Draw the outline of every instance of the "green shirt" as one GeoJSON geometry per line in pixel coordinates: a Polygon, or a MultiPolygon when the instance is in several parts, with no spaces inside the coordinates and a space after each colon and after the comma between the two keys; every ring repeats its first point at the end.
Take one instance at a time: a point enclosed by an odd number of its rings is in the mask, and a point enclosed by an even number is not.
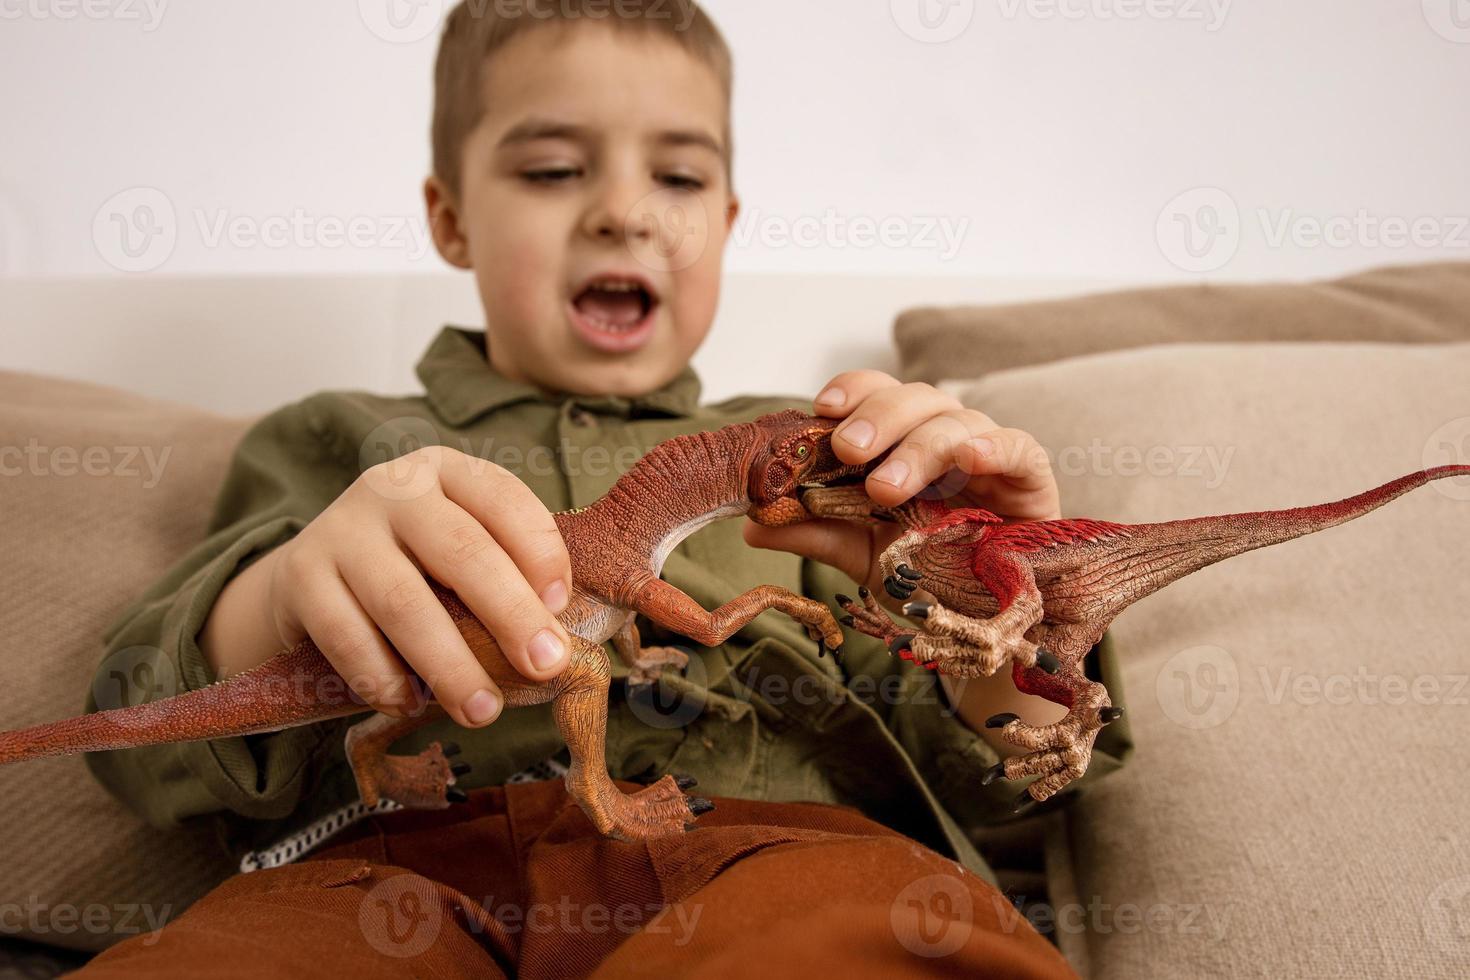
{"type": "MultiPolygon", "coordinates": [[[[150,698],[200,688],[214,679],[196,637],[224,584],[251,561],[294,536],[372,464],[432,441],[494,462],[517,474],[553,512],[589,505],[650,447],[676,435],[711,429],[810,402],[794,398],[744,397],[700,407],[698,377],[689,369],[662,389],[636,399],[549,394],[497,374],[487,361],[484,333],[445,327],[416,367],[427,394],[393,398],[357,391],[322,392],[260,418],[241,439],[215,506],[206,539],[141,596],[105,634],[108,657],[127,649],[129,666],[151,659],[146,676],[169,679],[150,698]]],[[[801,626],[773,611],[766,612],[720,647],[698,650],[686,677],[666,676],[659,706],[629,702],[621,679],[628,671],[615,655],[608,735],[608,768],[615,778],[674,771],[697,776],[701,795],[845,803],[992,878],[970,838],[983,825],[1007,819],[1018,787],[1003,780],[982,788],[979,777],[998,760],[995,751],[953,714],[935,675],[889,655],[882,643],[850,631],[843,664],[821,657],[801,626]]],[[[357,799],[342,736],[360,716],[275,733],[91,754],[87,763],[108,789],[156,826],[204,818],[218,820],[225,844],[237,854],[269,842],[357,799]]],[[[759,584],[774,584],[827,602],[856,585],[834,569],[785,553],[750,548],[743,543],[740,521],[724,521],[694,534],[669,556],[662,577],[710,609],[759,584]]],[[[564,749],[548,705],[508,710],[486,729],[464,730],[445,719],[404,740],[395,751],[412,752],[432,740],[456,739],[472,769],[462,786],[492,785],[564,749]]],[[[1122,720],[1100,733],[1086,784],[1118,768],[1132,748],[1122,720]]],[[[1105,637],[1090,665],[1121,705],[1122,693],[1110,641],[1105,637]]],[[[689,644],[639,619],[645,644],[689,644]]]]}

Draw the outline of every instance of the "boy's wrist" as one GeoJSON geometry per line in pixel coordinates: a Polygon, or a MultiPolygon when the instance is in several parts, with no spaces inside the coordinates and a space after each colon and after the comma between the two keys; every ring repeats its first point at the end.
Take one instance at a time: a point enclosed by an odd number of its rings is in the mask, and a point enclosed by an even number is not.
{"type": "Polygon", "coordinates": [[[197,636],[198,647],[218,679],[242,672],[268,660],[283,648],[272,624],[269,595],[272,570],[282,551],[282,546],[266,552],[229,580],[219,594],[197,636]]]}

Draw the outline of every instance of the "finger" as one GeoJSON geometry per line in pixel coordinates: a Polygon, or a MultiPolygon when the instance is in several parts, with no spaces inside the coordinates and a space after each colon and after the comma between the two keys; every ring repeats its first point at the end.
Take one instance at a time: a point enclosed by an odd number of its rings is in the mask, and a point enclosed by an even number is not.
{"type": "Polygon", "coordinates": [[[406,717],[417,707],[412,672],[388,643],[335,568],[324,567],[300,576],[294,592],[303,628],[355,694],[375,710],[396,717],[406,717]]]}
{"type": "Polygon", "coordinates": [[[873,542],[871,534],[866,528],[845,521],[831,520],[810,521],[781,528],[765,527],[747,519],[744,528],[744,539],[749,546],[793,553],[837,568],[858,583],[867,581],[873,558],[873,542]]]}
{"type": "Polygon", "coordinates": [[[866,463],[894,446],[911,431],[928,419],[942,413],[963,408],[956,399],[926,384],[907,384],[881,389],[867,396],[832,434],[832,445],[835,453],[844,462],[850,464],[866,463]]]}
{"type": "Polygon", "coordinates": [[[472,728],[488,724],[498,716],[505,699],[470,650],[467,643],[417,567],[401,552],[391,549],[388,554],[346,564],[341,569],[344,580],[370,618],[374,621],[403,659],[432,690],[436,698],[457,723],[472,728]]]}
{"type": "Polygon", "coordinates": [[[815,414],[841,419],[852,412],[862,401],[875,392],[887,388],[900,386],[901,382],[881,371],[863,369],[840,373],[828,382],[814,401],[815,414]]]}
{"type": "Polygon", "coordinates": [[[559,674],[569,662],[570,639],[506,549],[476,518],[447,497],[425,495],[414,507],[396,512],[391,520],[395,532],[431,576],[454,591],[491,633],[512,666],[531,681],[544,681],[559,674]]]}
{"type": "Polygon", "coordinates": [[[553,515],[528,487],[508,471],[472,456],[455,454],[446,460],[440,475],[440,483],[446,497],[474,517],[510,557],[522,576],[533,588],[551,614],[562,613],[571,598],[572,576],[569,554],[553,515]]]}
{"type": "Polygon", "coordinates": [[[989,417],[975,410],[954,409],[930,418],[908,433],[869,478],[869,495],[884,506],[896,506],[949,473],[960,471],[962,477],[951,486],[940,488],[956,494],[970,482],[959,459],[960,448],[973,438],[997,430],[996,424],[989,417]]]}
{"type": "Polygon", "coordinates": [[[1032,435],[1019,429],[999,428],[966,441],[956,447],[955,461],[959,468],[972,475],[966,491],[988,500],[991,509],[1017,519],[1034,520],[1058,519],[1061,515],[1059,493],[1049,456],[1032,435]]]}

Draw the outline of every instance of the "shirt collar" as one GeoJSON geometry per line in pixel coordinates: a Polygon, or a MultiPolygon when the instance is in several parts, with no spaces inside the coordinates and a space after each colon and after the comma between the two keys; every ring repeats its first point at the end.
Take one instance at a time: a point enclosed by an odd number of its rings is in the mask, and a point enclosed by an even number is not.
{"type": "Polygon", "coordinates": [[[447,326],[440,331],[415,368],[426,390],[428,400],[437,413],[453,426],[463,426],[493,410],[523,401],[541,401],[557,405],[569,400],[592,412],[627,417],[652,414],[687,418],[697,410],[702,382],[689,366],[664,387],[630,399],[617,396],[579,395],[547,392],[531,384],[506,378],[489,364],[485,332],[447,326]]]}

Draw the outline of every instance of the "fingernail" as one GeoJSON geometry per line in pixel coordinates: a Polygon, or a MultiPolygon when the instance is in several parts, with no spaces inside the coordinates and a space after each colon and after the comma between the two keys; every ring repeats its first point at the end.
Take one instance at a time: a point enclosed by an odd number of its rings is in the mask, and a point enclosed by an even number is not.
{"type": "Polygon", "coordinates": [[[968,441],[968,445],[977,456],[984,457],[989,456],[994,450],[995,446],[992,440],[985,438],[976,438],[968,441]]]}
{"type": "Polygon", "coordinates": [[[467,720],[473,725],[482,725],[487,723],[495,717],[499,710],[499,700],[494,693],[487,689],[481,689],[467,699],[463,706],[463,711],[467,720]]]}
{"type": "Polygon", "coordinates": [[[875,439],[877,434],[875,426],[866,420],[859,419],[843,427],[838,433],[841,437],[852,445],[860,449],[866,449],[871,446],[875,439]]]}
{"type": "Polygon", "coordinates": [[[568,590],[562,581],[558,580],[547,586],[540,594],[541,599],[552,614],[558,614],[564,610],[569,600],[568,590]]]}
{"type": "Polygon", "coordinates": [[[886,483],[900,488],[908,477],[911,471],[909,464],[902,460],[888,460],[872,474],[872,479],[878,482],[886,483]]]}
{"type": "Polygon", "coordinates": [[[846,404],[847,398],[846,392],[837,387],[829,387],[819,394],[814,401],[815,405],[824,407],[839,408],[846,404]]]}
{"type": "Polygon", "coordinates": [[[550,629],[543,629],[532,638],[528,646],[528,652],[533,666],[540,671],[550,670],[560,662],[564,653],[564,647],[559,638],[550,629]]]}

